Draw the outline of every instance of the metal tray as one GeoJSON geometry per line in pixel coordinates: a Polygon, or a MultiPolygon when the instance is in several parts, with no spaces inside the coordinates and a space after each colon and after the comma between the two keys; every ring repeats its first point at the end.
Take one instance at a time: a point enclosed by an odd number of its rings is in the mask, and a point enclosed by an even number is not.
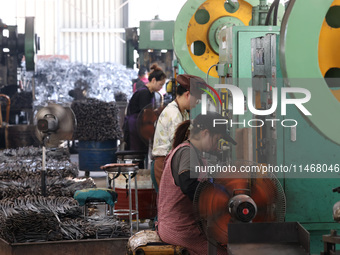
{"type": "Polygon", "coordinates": [[[126,246],[129,238],[117,238],[97,239],[75,240],[71,240],[47,242],[18,243],[13,243],[11,244],[0,238],[0,255],[38,255],[61,255],[59,254],[68,255],[93,255],[97,254],[104,255],[126,255],[126,246]]]}
{"type": "Polygon", "coordinates": [[[246,254],[259,255],[304,255],[310,254],[310,237],[308,232],[297,222],[285,222],[281,223],[234,223],[228,225],[228,255],[242,255],[246,254]]]}

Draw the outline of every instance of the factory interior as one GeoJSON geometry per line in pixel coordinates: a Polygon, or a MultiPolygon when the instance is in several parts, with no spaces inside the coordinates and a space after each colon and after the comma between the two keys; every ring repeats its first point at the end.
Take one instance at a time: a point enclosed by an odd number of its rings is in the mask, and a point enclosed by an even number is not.
{"type": "Polygon", "coordinates": [[[331,255],[340,254],[340,235],[336,234],[340,226],[340,118],[336,117],[340,112],[340,0],[181,0],[167,1],[145,0],[16,0],[3,2],[0,23],[0,255],[118,255],[215,254],[244,255],[299,255],[310,254],[331,255]]]}

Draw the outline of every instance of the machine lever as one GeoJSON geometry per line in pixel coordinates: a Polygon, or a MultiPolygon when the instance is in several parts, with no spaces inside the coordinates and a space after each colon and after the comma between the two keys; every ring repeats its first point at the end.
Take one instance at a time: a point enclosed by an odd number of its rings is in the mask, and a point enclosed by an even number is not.
{"type": "Polygon", "coordinates": [[[291,141],[295,142],[296,140],[296,133],[297,129],[296,131],[296,126],[292,126],[294,127],[291,127],[291,141]]]}

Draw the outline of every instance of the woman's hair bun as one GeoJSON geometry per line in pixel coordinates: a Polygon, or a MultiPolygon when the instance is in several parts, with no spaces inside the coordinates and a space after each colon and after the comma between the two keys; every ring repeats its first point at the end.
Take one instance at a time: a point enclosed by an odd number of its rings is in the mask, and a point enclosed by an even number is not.
{"type": "Polygon", "coordinates": [[[150,68],[150,70],[155,71],[163,71],[162,68],[155,63],[156,64],[153,64],[150,68]]]}

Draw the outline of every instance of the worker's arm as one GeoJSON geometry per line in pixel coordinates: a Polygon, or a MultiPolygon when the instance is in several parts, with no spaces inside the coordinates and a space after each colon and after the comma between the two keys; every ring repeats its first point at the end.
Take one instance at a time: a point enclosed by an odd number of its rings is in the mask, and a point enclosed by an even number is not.
{"type": "Polygon", "coordinates": [[[196,189],[199,183],[199,181],[195,178],[190,177],[190,170],[186,170],[179,174],[179,187],[180,187],[183,194],[187,195],[191,201],[193,201],[196,189]]]}
{"type": "Polygon", "coordinates": [[[183,147],[176,152],[172,160],[172,172],[174,179],[176,185],[179,186],[183,194],[187,195],[191,201],[193,201],[194,195],[197,187],[199,183],[198,178],[198,174],[194,170],[196,165],[199,166],[199,160],[196,163],[195,156],[190,156],[190,147],[183,147]]]}

